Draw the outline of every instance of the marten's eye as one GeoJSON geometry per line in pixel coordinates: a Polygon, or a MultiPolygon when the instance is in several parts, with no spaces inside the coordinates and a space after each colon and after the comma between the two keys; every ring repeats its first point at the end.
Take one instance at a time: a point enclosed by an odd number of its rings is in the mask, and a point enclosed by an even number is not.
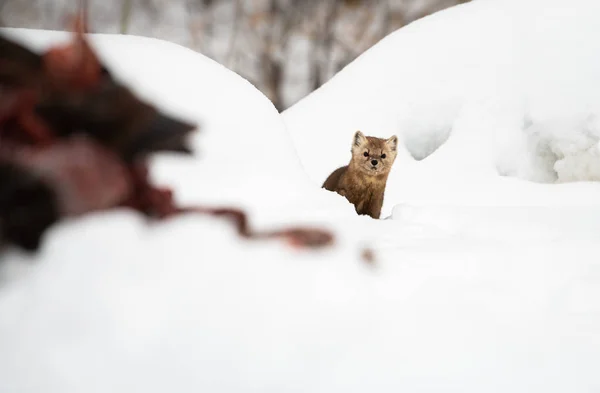
{"type": "Polygon", "coordinates": [[[364,154],[362,154],[366,157],[367,157],[369,156],[368,152],[364,152],[364,154]]]}
{"type": "Polygon", "coordinates": [[[381,159],[385,159],[386,158],[386,154],[382,154],[381,157],[381,159]]]}

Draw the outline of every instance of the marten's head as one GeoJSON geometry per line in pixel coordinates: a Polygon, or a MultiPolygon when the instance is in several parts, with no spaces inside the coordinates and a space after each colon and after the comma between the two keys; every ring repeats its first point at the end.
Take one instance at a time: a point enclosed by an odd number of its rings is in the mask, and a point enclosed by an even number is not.
{"type": "Polygon", "coordinates": [[[397,149],[398,139],[395,135],[386,140],[380,138],[365,136],[361,131],[357,131],[353,137],[352,150],[352,160],[351,165],[367,175],[379,175],[388,174],[397,155],[397,149]]]}

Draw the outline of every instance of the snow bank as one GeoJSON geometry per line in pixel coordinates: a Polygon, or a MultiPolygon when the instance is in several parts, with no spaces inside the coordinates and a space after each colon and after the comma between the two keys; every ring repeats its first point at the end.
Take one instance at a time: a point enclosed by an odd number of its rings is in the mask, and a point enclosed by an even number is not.
{"type": "MultiPolygon", "coordinates": [[[[304,164],[313,181],[320,184],[332,170],[348,161],[351,136],[358,128],[369,135],[384,137],[396,134],[403,140],[404,152],[398,159],[390,179],[384,211],[389,213],[393,204],[401,202],[440,203],[535,204],[562,204],[567,193],[569,203],[578,203],[584,194],[577,189],[562,188],[555,194],[537,186],[506,187],[523,182],[501,181],[500,176],[545,183],[600,180],[600,44],[597,17],[600,13],[600,3],[593,0],[562,1],[558,0],[480,0],[440,12],[416,22],[390,35],[361,56],[321,88],[282,114],[304,164]],[[485,185],[490,191],[477,190],[485,185]]],[[[586,187],[599,201],[600,187],[586,187]]]]}
{"type": "MultiPolygon", "coordinates": [[[[90,38],[100,56],[123,82],[134,89],[138,94],[175,115],[192,121],[201,126],[194,136],[193,145],[196,154],[194,158],[163,155],[156,159],[153,174],[157,182],[172,185],[181,202],[195,202],[219,205],[238,205],[255,211],[266,208],[274,210],[279,208],[284,216],[288,209],[281,208],[291,203],[297,204],[300,217],[304,206],[309,206],[311,202],[325,201],[323,206],[327,206],[328,195],[315,192],[300,164],[296,151],[278,113],[269,100],[246,80],[210,59],[184,47],[164,41],[143,37],[94,34],[90,38]]],[[[68,33],[18,29],[2,29],[7,35],[26,43],[31,47],[40,50],[52,43],[70,39],[68,33]]]]}
{"type": "MultiPolygon", "coordinates": [[[[27,255],[14,251],[3,253],[0,265],[0,392],[40,392],[219,391],[233,391],[269,384],[265,375],[294,373],[294,368],[278,360],[288,358],[296,337],[306,329],[315,331],[319,318],[304,322],[313,305],[326,299],[331,268],[341,259],[326,260],[333,250],[322,253],[296,253],[276,242],[249,243],[240,241],[227,221],[185,216],[152,225],[130,211],[115,211],[63,222],[48,232],[39,255],[27,255]],[[306,288],[316,288],[313,301],[304,302],[306,288]],[[321,279],[313,275],[318,263],[323,271],[321,279]],[[294,325],[306,328],[293,330],[294,325]]],[[[198,157],[158,156],[152,173],[160,183],[173,185],[182,202],[241,206],[251,212],[252,225],[290,225],[292,221],[321,222],[326,211],[328,217],[352,214],[351,206],[335,208],[334,197],[310,185],[277,111],[265,97],[247,81],[205,57],[184,48],[161,41],[136,37],[94,35],[91,41],[116,75],[146,98],[176,115],[200,123],[201,129],[192,142],[198,157]]],[[[3,28],[2,32],[37,49],[68,38],[68,34],[3,28]]],[[[354,246],[338,253],[346,261],[358,261],[358,254],[354,246]]],[[[340,273],[338,287],[345,287],[343,275],[357,275],[356,262],[340,273]]],[[[339,236],[339,246],[345,245],[344,236],[339,236]]]]}
{"type": "MultiPolygon", "coordinates": [[[[320,252],[293,252],[277,243],[238,242],[228,224],[220,220],[185,216],[152,226],[129,211],[93,215],[60,225],[50,232],[38,257],[11,251],[0,262],[0,391],[9,393],[180,392],[487,392],[588,392],[600,389],[600,282],[597,235],[600,207],[556,209],[466,207],[462,209],[398,204],[388,221],[356,216],[343,198],[318,188],[304,175],[280,118],[270,103],[245,81],[211,61],[182,48],[159,41],[131,37],[95,36],[93,41],[119,74],[146,96],[175,113],[204,124],[195,142],[198,159],[163,156],[156,160],[155,175],[158,181],[173,184],[183,201],[241,204],[254,212],[253,219],[261,224],[320,219],[336,229],[338,247],[320,252]],[[366,265],[356,256],[364,244],[374,249],[374,265],[366,265]]],[[[465,160],[459,181],[451,181],[453,159],[468,151],[475,163],[485,163],[481,140],[467,126],[500,120],[491,114],[479,121],[480,111],[458,105],[462,127],[455,127],[448,92],[427,84],[439,101],[415,101],[416,109],[439,109],[438,117],[419,117],[413,112],[396,111],[360,76],[350,84],[351,70],[360,67],[361,60],[285,116],[311,178],[319,180],[347,157],[349,137],[356,127],[379,130],[384,135],[396,132],[394,114],[406,114],[416,125],[434,124],[432,138],[442,140],[448,124],[454,127],[447,143],[421,162],[403,156],[393,176],[392,201],[431,202],[419,199],[432,189],[425,178],[448,188],[430,194],[445,202],[451,190],[457,202],[483,201],[497,191],[522,204],[524,195],[536,202],[560,192],[548,185],[528,183],[512,178],[485,177],[493,191],[474,186],[477,175],[493,171],[484,166],[479,172],[465,160]]],[[[487,12],[498,16],[499,3],[481,1],[422,21],[422,25],[448,24],[442,38],[450,34],[454,26],[471,26],[487,12]]],[[[65,36],[61,34],[11,30],[13,34],[40,48],[65,36]]],[[[557,186],[573,205],[573,195],[598,195],[596,186],[588,183],[557,186]]],[[[396,35],[406,42],[422,33],[417,24],[396,35]]],[[[400,91],[392,97],[401,106],[409,101],[400,91]]],[[[377,87],[382,94],[390,91],[380,79],[377,87]]],[[[480,22],[482,31],[490,24],[490,16],[480,22]]],[[[377,82],[379,74],[368,73],[366,78],[377,82]]],[[[386,53],[380,45],[370,53],[386,53]]]]}

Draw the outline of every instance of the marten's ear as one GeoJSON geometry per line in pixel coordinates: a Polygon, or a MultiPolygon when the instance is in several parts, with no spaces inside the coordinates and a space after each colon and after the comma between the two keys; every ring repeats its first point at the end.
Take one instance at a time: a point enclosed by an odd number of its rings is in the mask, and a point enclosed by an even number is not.
{"type": "Polygon", "coordinates": [[[386,140],[385,144],[389,147],[391,151],[395,151],[397,150],[398,140],[397,136],[395,135],[386,140]]]}
{"type": "Polygon", "coordinates": [[[353,137],[353,143],[352,148],[359,147],[363,145],[367,141],[365,136],[364,135],[361,131],[356,131],[356,132],[353,137]]]}

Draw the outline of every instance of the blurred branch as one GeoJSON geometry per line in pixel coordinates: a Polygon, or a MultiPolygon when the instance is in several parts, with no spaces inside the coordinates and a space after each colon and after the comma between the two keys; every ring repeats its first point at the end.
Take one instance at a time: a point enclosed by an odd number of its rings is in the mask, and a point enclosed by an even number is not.
{"type": "Polygon", "coordinates": [[[132,7],[132,0],[122,0],[121,14],[120,27],[120,33],[122,34],[126,34],[128,30],[131,17],[132,7]]]}
{"type": "Polygon", "coordinates": [[[4,12],[3,12],[7,2],[7,0],[0,0],[0,26],[4,26],[5,25],[4,18],[4,12]]]}
{"type": "Polygon", "coordinates": [[[235,65],[234,63],[236,51],[236,44],[241,25],[242,23],[241,18],[243,13],[242,0],[234,0],[234,10],[232,31],[228,45],[228,49],[225,62],[228,68],[233,69],[235,65]]]}

